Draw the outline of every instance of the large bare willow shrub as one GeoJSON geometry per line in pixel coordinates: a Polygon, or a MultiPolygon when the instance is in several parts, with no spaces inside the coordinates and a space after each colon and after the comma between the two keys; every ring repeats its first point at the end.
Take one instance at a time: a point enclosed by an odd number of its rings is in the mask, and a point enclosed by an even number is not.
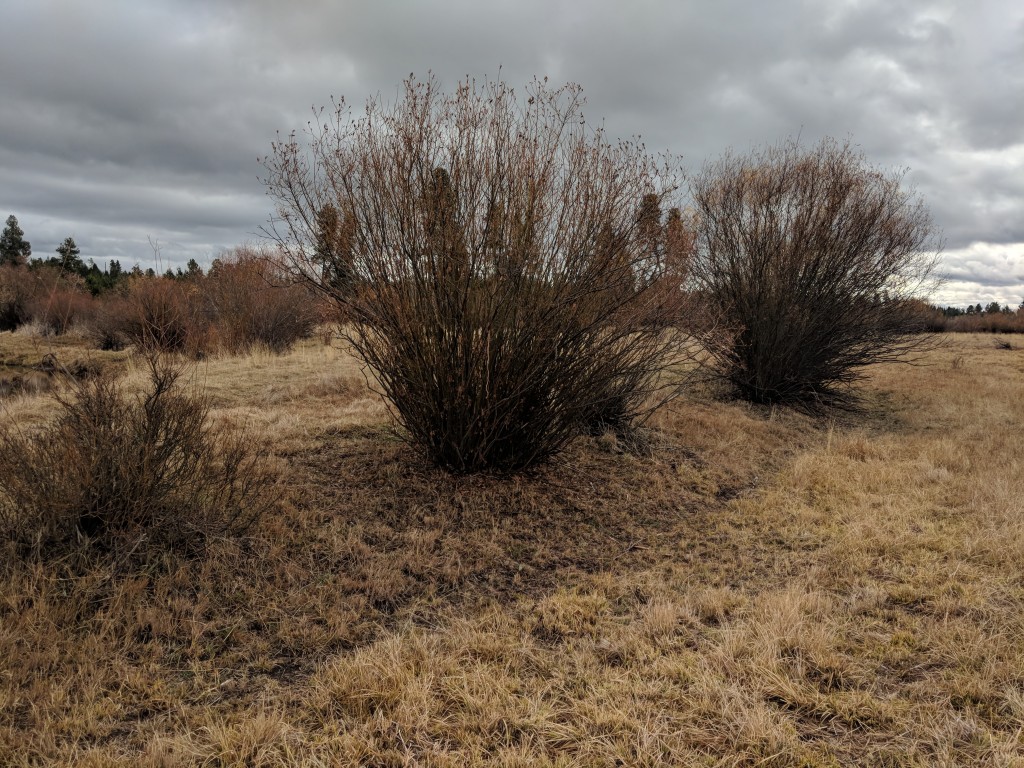
{"type": "Polygon", "coordinates": [[[921,200],[901,185],[905,174],[874,169],[852,146],[826,139],[809,151],[792,142],[739,157],[730,154],[707,166],[691,180],[691,194],[698,221],[697,243],[691,266],[693,285],[734,332],[712,338],[709,346],[722,374],[743,397],[752,401],[812,404],[850,402],[849,386],[866,364],[901,359],[923,344],[918,298],[932,288],[937,249],[931,240],[931,219],[921,200]]]}
{"type": "Polygon", "coordinates": [[[672,250],[664,208],[676,187],[671,160],[655,160],[638,142],[611,142],[583,120],[581,88],[571,84],[556,89],[536,80],[521,94],[501,82],[461,83],[454,93],[443,93],[433,78],[420,82],[410,78],[395,104],[372,99],[358,116],[342,102],[331,116],[321,112],[301,141],[295,134],[275,144],[265,161],[266,183],[278,210],[268,229],[292,267],[345,307],[348,340],[371,369],[409,437],[442,465],[456,471],[522,468],[553,455],[582,430],[604,420],[625,425],[644,415],[669,383],[662,373],[679,356],[679,337],[668,326],[679,316],[680,287],[666,288],[681,256],[672,250]]]}

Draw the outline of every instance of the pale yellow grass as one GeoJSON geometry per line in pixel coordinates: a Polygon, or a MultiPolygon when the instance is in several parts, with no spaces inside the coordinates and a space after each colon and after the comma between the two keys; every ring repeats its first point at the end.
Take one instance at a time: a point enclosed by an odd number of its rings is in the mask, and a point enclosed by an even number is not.
{"type": "Polygon", "coordinates": [[[645,765],[1024,765],[1024,472],[1024,351],[995,349],[991,336],[955,336],[915,367],[880,366],[869,371],[863,413],[821,420],[732,403],[678,402],[657,416],[650,455],[610,450],[608,440],[580,441],[567,456],[534,478],[452,479],[425,466],[392,438],[386,413],[342,351],[309,344],[284,357],[213,358],[196,371],[221,417],[257,424],[277,444],[292,480],[292,504],[239,545],[226,543],[199,563],[170,563],[167,572],[113,577],[103,571],[63,578],[53,565],[9,563],[0,605],[0,762],[8,764],[325,766],[329,765],[536,766],[645,765]]]}

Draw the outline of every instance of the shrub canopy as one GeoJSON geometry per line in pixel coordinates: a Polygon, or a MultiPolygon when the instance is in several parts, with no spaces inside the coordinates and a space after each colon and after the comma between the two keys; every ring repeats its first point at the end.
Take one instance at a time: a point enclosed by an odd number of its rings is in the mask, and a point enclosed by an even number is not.
{"type": "Polygon", "coordinates": [[[552,89],[545,81],[533,81],[521,95],[502,82],[461,83],[453,94],[442,93],[435,80],[408,80],[399,101],[389,106],[374,98],[357,117],[341,102],[331,117],[321,112],[302,141],[294,134],[276,144],[265,162],[267,188],[278,209],[267,231],[279,244],[289,266],[344,306],[349,320],[348,339],[373,372],[408,435],[442,464],[460,472],[491,467],[517,469],[552,455],[589,423],[609,418],[625,425],[644,413],[664,383],[659,374],[678,352],[678,340],[665,329],[678,315],[682,255],[669,231],[683,220],[662,213],[676,187],[671,161],[654,159],[638,142],[611,142],[582,119],[582,92],[574,84],[552,89]]]}
{"type": "Polygon", "coordinates": [[[841,400],[862,366],[875,362],[898,359],[923,342],[913,334],[922,328],[918,299],[932,287],[936,248],[930,245],[931,220],[920,198],[902,187],[903,172],[888,173],[870,166],[853,147],[827,139],[808,151],[793,142],[741,156],[728,155],[706,166],[691,181],[691,195],[698,220],[695,254],[691,266],[694,286],[732,333],[713,337],[708,345],[722,372],[742,397],[758,402],[816,402],[841,400]]]}

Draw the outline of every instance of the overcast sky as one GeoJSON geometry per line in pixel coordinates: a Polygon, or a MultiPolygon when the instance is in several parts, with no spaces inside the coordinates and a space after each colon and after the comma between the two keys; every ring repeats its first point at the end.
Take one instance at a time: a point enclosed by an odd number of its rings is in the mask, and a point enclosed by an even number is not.
{"type": "Polygon", "coordinates": [[[164,268],[195,258],[204,265],[224,249],[255,238],[273,208],[260,183],[257,158],[267,153],[276,133],[303,127],[314,107],[340,95],[356,105],[375,93],[391,100],[405,76],[433,71],[448,88],[465,76],[501,76],[516,87],[536,75],[583,85],[588,121],[603,122],[611,136],[641,135],[649,149],[679,153],[690,171],[730,147],[740,152],[797,135],[808,145],[825,135],[854,140],[877,165],[909,168],[907,179],[923,195],[945,240],[942,269],[949,279],[935,299],[945,303],[1001,301],[1016,306],[1024,299],[1024,4],[1017,0],[930,1],[870,0],[730,0],[570,0],[356,2],[239,0],[0,0],[0,215],[16,214],[36,256],[48,256],[65,236],[73,235],[86,258],[153,265],[150,240],[159,243],[164,268]]]}

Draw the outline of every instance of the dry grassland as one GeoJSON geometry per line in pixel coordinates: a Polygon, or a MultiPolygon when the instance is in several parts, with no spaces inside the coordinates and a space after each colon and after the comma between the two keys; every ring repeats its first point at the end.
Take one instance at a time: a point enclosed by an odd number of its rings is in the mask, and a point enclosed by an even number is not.
{"type": "MultiPolygon", "coordinates": [[[[273,439],[289,491],[285,508],[242,540],[217,542],[203,560],[168,559],[145,573],[117,573],[100,564],[81,574],[60,563],[27,563],[4,552],[0,582],[0,765],[327,766],[1024,765],[1024,350],[996,350],[990,337],[956,335],[917,365],[871,368],[862,413],[824,420],[694,396],[660,411],[641,450],[607,437],[580,440],[553,465],[527,476],[453,478],[424,464],[392,432],[387,411],[346,353],[310,341],[286,356],[217,357],[198,364],[194,378],[213,398],[216,417],[254,426],[273,439]]],[[[26,393],[1,400],[2,416],[29,428],[47,417],[46,398],[26,393]]],[[[20,337],[0,333],[0,352],[27,365],[32,345],[20,337]]],[[[59,349],[57,355],[90,356],[142,376],[128,357],[59,349]]]]}

